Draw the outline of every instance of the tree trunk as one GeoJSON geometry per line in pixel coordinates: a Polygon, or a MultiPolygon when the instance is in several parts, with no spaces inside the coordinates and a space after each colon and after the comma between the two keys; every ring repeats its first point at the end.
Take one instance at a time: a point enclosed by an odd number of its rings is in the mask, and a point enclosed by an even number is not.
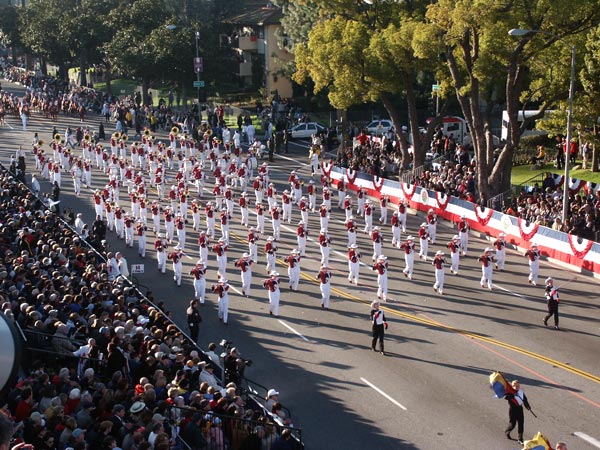
{"type": "Polygon", "coordinates": [[[149,81],[147,79],[143,79],[142,82],[142,101],[144,105],[148,105],[152,106],[149,101],[149,97],[148,92],[149,94],[150,85],[149,81]]]}
{"type": "Polygon", "coordinates": [[[85,49],[81,48],[79,57],[80,73],[80,86],[83,86],[81,87],[87,86],[86,59],[86,53],[85,49]]]}
{"type": "Polygon", "coordinates": [[[47,62],[45,57],[41,57],[40,62],[40,69],[43,76],[47,76],[48,74],[47,62]]]}
{"type": "Polygon", "coordinates": [[[397,134],[399,138],[400,148],[402,155],[402,159],[401,172],[408,164],[409,158],[407,137],[401,130],[401,125],[399,121],[399,116],[398,111],[393,102],[389,93],[381,93],[381,99],[383,104],[393,124],[397,134]]]}
{"type": "Polygon", "coordinates": [[[59,78],[69,83],[68,68],[64,63],[61,64],[59,64],[59,78]]]}

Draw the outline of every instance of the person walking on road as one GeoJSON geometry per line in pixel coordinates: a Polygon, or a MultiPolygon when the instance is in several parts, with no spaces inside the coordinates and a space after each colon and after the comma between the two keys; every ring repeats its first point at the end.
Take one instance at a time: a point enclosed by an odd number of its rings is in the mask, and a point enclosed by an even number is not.
{"type": "Polygon", "coordinates": [[[444,269],[445,265],[444,251],[437,251],[433,260],[432,263],[435,269],[435,282],[433,286],[433,290],[442,296],[444,292],[443,292],[445,273],[444,269]]]}
{"type": "Polygon", "coordinates": [[[460,247],[461,249],[460,239],[459,235],[454,235],[451,241],[447,243],[446,247],[450,250],[451,262],[450,272],[455,275],[458,274],[460,255],[460,247]]]}
{"type": "Polygon", "coordinates": [[[263,283],[263,287],[268,288],[269,308],[269,314],[272,316],[278,317],[279,313],[279,302],[280,298],[279,279],[279,273],[275,271],[270,271],[270,278],[266,279],[263,283]]]}
{"type": "Polygon", "coordinates": [[[528,279],[529,284],[537,285],[538,278],[539,274],[539,264],[540,252],[536,243],[532,243],[530,249],[525,252],[524,256],[528,257],[530,273],[528,279]]]}
{"type": "Polygon", "coordinates": [[[196,262],[196,266],[190,270],[190,274],[192,275],[193,279],[193,283],[195,295],[195,299],[200,301],[203,306],[205,302],[206,280],[206,270],[204,260],[201,259],[196,262]]]}
{"type": "Polygon", "coordinates": [[[198,309],[198,299],[194,299],[190,301],[189,306],[186,311],[188,327],[189,327],[190,335],[195,344],[198,338],[200,325],[202,321],[202,318],[198,309]]]}
{"type": "Polygon", "coordinates": [[[509,394],[505,395],[505,399],[508,401],[509,407],[509,424],[505,430],[505,434],[508,439],[512,440],[510,433],[517,425],[518,435],[518,442],[523,445],[524,419],[524,415],[523,406],[528,410],[532,410],[526,396],[521,388],[518,380],[513,380],[511,384],[513,388],[516,392],[513,394],[509,394]]]}
{"type": "Polygon", "coordinates": [[[388,329],[388,325],[385,317],[385,313],[380,309],[380,301],[373,301],[371,304],[371,310],[370,315],[372,326],[372,338],[371,349],[376,352],[376,344],[379,340],[380,349],[380,353],[385,356],[384,349],[384,332],[388,329]]]}
{"type": "Polygon", "coordinates": [[[481,287],[483,288],[487,285],[488,289],[491,291],[493,288],[493,283],[492,279],[493,273],[493,269],[492,265],[494,261],[494,257],[492,256],[493,248],[487,247],[482,255],[478,259],[482,266],[482,276],[480,282],[481,287]]]}
{"type": "Polygon", "coordinates": [[[559,325],[559,304],[560,300],[559,297],[558,288],[554,286],[554,281],[552,277],[548,277],[545,283],[546,285],[545,294],[547,301],[548,314],[544,317],[543,322],[546,327],[548,325],[548,321],[553,315],[554,317],[555,330],[560,330],[559,325]]]}
{"type": "Polygon", "coordinates": [[[494,242],[493,244],[496,250],[496,259],[495,268],[503,272],[506,258],[506,248],[505,233],[500,233],[498,238],[494,242]]]}

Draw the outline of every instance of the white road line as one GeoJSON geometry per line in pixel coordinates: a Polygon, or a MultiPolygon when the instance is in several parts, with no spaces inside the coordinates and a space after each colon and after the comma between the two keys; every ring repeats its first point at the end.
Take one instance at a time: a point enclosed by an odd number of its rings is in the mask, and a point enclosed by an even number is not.
{"type": "Polygon", "coordinates": [[[495,284],[493,284],[494,287],[499,289],[512,295],[516,296],[520,298],[527,299],[528,297],[517,293],[508,289],[507,289],[495,284]]]}
{"type": "Polygon", "coordinates": [[[304,336],[296,330],[289,325],[287,324],[283,321],[279,319],[278,320],[283,326],[287,328],[302,339],[307,342],[310,342],[309,339],[304,336]]]}
{"type": "Polygon", "coordinates": [[[575,432],[574,435],[594,446],[597,448],[600,448],[600,441],[582,432],[575,432]]]}
{"type": "Polygon", "coordinates": [[[5,121],[5,125],[7,126],[12,130],[14,130],[14,126],[13,128],[7,121],[5,121]]]}
{"type": "Polygon", "coordinates": [[[397,401],[380,389],[364,378],[361,377],[360,380],[362,381],[370,387],[400,408],[405,411],[407,411],[407,408],[397,401]]]}

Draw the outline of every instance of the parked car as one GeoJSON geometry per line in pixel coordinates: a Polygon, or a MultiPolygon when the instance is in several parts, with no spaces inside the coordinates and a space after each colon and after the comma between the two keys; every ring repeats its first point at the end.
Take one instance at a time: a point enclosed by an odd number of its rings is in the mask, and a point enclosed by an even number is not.
{"type": "Polygon", "coordinates": [[[366,126],[366,128],[369,134],[377,135],[381,135],[388,132],[393,128],[393,124],[391,120],[374,120],[366,126]]]}
{"type": "Polygon", "coordinates": [[[289,132],[292,139],[305,139],[310,138],[314,134],[320,134],[326,131],[326,127],[318,123],[314,122],[308,122],[306,123],[302,123],[295,126],[290,129],[289,132]]]}

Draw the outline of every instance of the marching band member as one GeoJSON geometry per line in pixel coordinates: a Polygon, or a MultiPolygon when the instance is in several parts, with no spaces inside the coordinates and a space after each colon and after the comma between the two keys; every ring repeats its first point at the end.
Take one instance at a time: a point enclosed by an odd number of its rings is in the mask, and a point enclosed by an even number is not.
{"type": "Polygon", "coordinates": [[[493,245],[496,250],[496,255],[495,268],[503,272],[506,258],[506,248],[505,233],[500,233],[498,238],[494,241],[493,245]]]}
{"type": "Polygon", "coordinates": [[[306,239],[307,241],[308,232],[306,229],[303,221],[299,221],[296,231],[297,237],[297,245],[299,253],[301,257],[305,257],[306,239]]]}
{"type": "Polygon", "coordinates": [[[165,210],[163,215],[165,220],[166,238],[170,244],[173,240],[175,228],[174,225],[174,214],[170,206],[166,206],[165,210]]]}
{"type": "Polygon", "coordinates": [[[291,223],[292,207],[292,199],[289,194],[289,190],[285,189],[281,197],[282,205],[282,220],[287,222],[289,224],[291,223]]]}
{"type": "Polygon", "coordinates": [[[307,188],[307,192],[309,203],[309,208],[313,213],[315,210],[316,206],[316,202],[317,190],[314,181],[311,179],[307,188]]]}
{"type": "Polygon", "coordinates": [[[177,284],[177,286],[181,286],[181,272],[183,268],[183,261],[182,263],[183,256],[183,252],[178,243],[168,257],[173,264],[173,279],[177,284]]]}
{"type": "Polygon", "coordinates": [[[451,241],[447,243],[446,247],[450,250],[451,262],[450,272],[453,274],[458,274],[460,254],[460,238],[458,235],[454,235],[451,241]]]}
{"type": "Polygon", "coordinates": [[[428,224],[424,221],[420,226],[419,231],[420,247],[419,254],[419,258],[427,262],[428,244],[430,237],[428,230],[428,224]]]}
{"type": "Polygon", "coordinates": [[[199,255],[201,260],[207,262],[208,260],[208,249],[210,245],[210,240],[207,235],[207,233],[203,230],[202,229],[199,233],[198,239],[199,249],[199,255]]]}
{"type": "Polygon", "coordinates": [[[229,300],[228,295],[229,287],[228,283],[226,279],[220,279],[217,283],[212,286],[212,291],[218,295],[218,317],[226,326],[228,322],[228,304],[229,300]]]}
{"type": "Polygon", "coordinates": [[[242,258],[236,261],[235,266],[239,268],[241,272],[242,289],[242,293],[246,298],[250,297],[250,293],[252,273],[252,267],[253,261],[249,257],[249,253],[243,253],[242,258]]]}
{"type": "Polygon", "coordinates": [[[346,195],[346,187],[343,178],[338,182],[337,186],[338,192],[338,208],[342,209],[343,207],[344,209],[344,202],[346,195]]]}
{"type": "Polygon", "coordinates": [[[115,206],[113,202],[109,201],[105,201],[104,205],[104,209],[106,214],[107,222],[107,226],[108,230],[112,232],[114,230],[116,221],[115,212],[115,206]]]}
{"type": "Polygon", "coordinates": [[[276,202],[276,199],[277,191],[274,185],[274,183],[269,183],[269,184],[266,191],[267,201],[269,210],[271,210],[276,202]]]}
{"type": "Polygon", "coordinates": [[[354,282],[355,285],[358,285],[361,254],[358,251],[358,245],[354,243],[349,246],[348,255],[348,266],[349,270],[348,281],[350,282],[354,282]]]}
{"type": "Polygon", "coordinates": [[[321,256],[321,264],[327,266],[330,252],[330,247],[331,239],[328,237],[326,229],[321,229],[320,234],[318,238],[318,243],[320,247],[321,256]]]}
{"type": "Polygon", "coordinates": [[[307,201],[305,196],[301,197],[300,202],[298,206],[300,210],[301,218],[303,223],[306,228],[308,227],[308,213],[309,205],[307,201]]]}
{"type": "Polygon", "coordinates": [[[330,211],[331,211],[331,192],[328,187],[324,187],[323,190],[323,203],[327,206],[327,210],[330,211]]]}
{"type": "Polygon", "coordinates": [[[487,283],[487,285],[490,292],[493,288],[493,283],[492,279],[493,273],[493,268],[492,266],[494,259],[492,255],[493,249],[489,247],[487,247],[482,255],[478,259],[482,265],[482,275],[480,284],[483,289],[487,283]]]}
{"type": "Polygon", "coordinates": [[[253,182],[253,187],[255,195],[255,201],[258,203],[262,203],[263,199],[263,182],[259,176],[257,176],[253,182]]]}
{"type": "Polygon", "coordinates": [[[405,270],[404,268],[403,273],[408,279],[412,279],[413,270],[414,266],[414,255],[415,247],[414,240],[413,236],[409,235],[406,240],[401,246],[400,248],[404,250],[405,254],[405,270]]]}
{"type": "Polygon", "coordinates": [[[443,295],[444,280],[445,276],[444,270],[445,264],[444,252],[440,251],[437,251],[433,260],[432,263],[435,269],[435,282],[433,286],[434,291],[441,295],[443,295]]]}
{"type": "Polygon", "coordinates": [[[389,202],[389,197],[386,195],[381,195],[380,198],[380,217],[379,222],[384,225],[387,225],[387,217],[388,215],[387,206],[389,202]]]}
{"type": "Polygon", "coordinates": [[[125,243],[127,247],[133,248],[134,230],[134,217],[126,213],[125,212],[124,221],[125,243]]]}
{"type": "Polygon", "coordinates": [[[319,211],[320,221],[320,225],[321,229],[327,229],[328,225],[329,213],[329,209],[326,203],[324,202],[323,202],[320,207],[319,211]]]}
{"type": "Polygon", "coordinates": [[[74,164],[71,171],[71,175],[73,180],[74,188],[74,195],[79,196],[81,192],[81,185],[82,171],[78,163],[74,164]]]}
{"type": "Polygon", "coordinates": [[[546,327],[550,318],[550,317],[554,316],[555,329],[559,331],[559,304],[560,300],[558,291],[558,287],[555,287],[553,278],[549,277],[545,281],[546,286],[545,290],[545,294],[547,301],[547,306],[548,314],[543,318],[543,322],[546,327]]]}
{"type": "Polygon", "coordinates": [[[322,265],[316,277],[319,280],[322,299],[321,300],[321,308],[329,310],[331,291],[331,286],[330,282],[332,274],[328,269],[327,264],[322,264],[322,265]]]}
{"type": "Polygon", "coordinates": [[[435,245],[436,238],[437,220],[437,216],[434,211],[433,209],[429,209],[428,214],[427,212],[426,220],[428,227],[428,231],[431,243],[435,245]]]}
{"type": "Polygon", "coordinates": [[[190,274],[191,274],[193,278],[193,282],[195,297],[196,300],[199,300],[200,304],[204,304],[205,302],[206,280],[205,276],[206,270],[203,259],[199,259],[196,263],[195,267],[190,270],[190,274]]]}
{"type": "Polygon", "coordinates": [[[160,233],[160,206],[158,202],[154,200],[150,207],[151,215],[152,213],[153,229],[154,233],[160,233]]]}
{"type": "Polygon", "coordinates": [[[230,217],[234,215],[234,209],[233,194],[230,187],[228,186],[227,186],[224,193],[225,203],[227,212],[230,217]]]}
{"type": "Polygon", "coordinates": [[[247,198],[247,194],[246,192],[242,192],[238,201],[238,204],[240,208],[241,215],[241,219],[240,224],[243,226],[248,227],[249,225],[249,218],[247,198]]]}
{"type": "Polygon", "coordinates": [[[361,187],[360,187],[357,192],[357,209],[356,213],[359,217],[363,215],[364,214],[365,206],[366,194],[365,190],[361,187]]]}
{"type": "Polygon", "coordinates": [[[257,226],[257,228],[260,234],[264,234],[264,209],[262,205],[262,204],[257,202],[256,205],[257,226]]]}
{"type": "Polygon", "coordinates": [[[387,257],[383,255],[379,255],[374,265],[373,264],[373,268],[377,273],[377,285],[378,283],[377,297],[385,302],[387,302],[388,281],[387,276],[389,268],[389,265],[387,261],[387,257]]]}
{"type": "Polygon", "coordinates": [[[259,236],[254,227],[250,227],[248,234],[248,245],[249,251],[248,251],[250,259],[255,263],[257,263],[257,243],[259,239],[259,236]]]}
{"type": "Polygon", "coordinates": [[[192,214],[192,226],[193,230],[198,231],[200,227],[200,205],[198,200],[197,199],[193,199],[190,205],[190,207],[192,214]]]}
{"type": "Polygon", "coordinates": [[[532,243],[530,249],[525,252],[524,256],[528,257],[529,267],[529,273],[528,280],[529,284],[537,285],[538,278],[539,274],[539,265],[540,253],[537,243],[532,243]]]}
{"type": "Polygon", "coordinates": [[[371,202],[368,198],[365,202],[364,209],[365,226],[364,230],[363,230],[365,234],[371,234],[373,225],[372,226],[373,210],[371,203],[371,202]]]}
{"type": "Polygon", "coordinates": [[[290,254],[283,260],[287,263],[288,267],[289,286],[292,291],[297,291],[300,279],[300,257],[298,249],[293,249],[290,254]]]}
{"type": "Polygon", "coordinates": [[[147,222],[147,200],[145,196],[146,195],[140,194],[139,197],[139,218],[142,222],[145,226],[147,222]]]}
{"type": "Polygon", "coordinates": [[[399,211],[394,211],[391,219],[392,237],[392,246],[397,247],[395,248],[400,248],[401,240],[401,222],[399,216],[399,211]]]}
{"type": "Polygon", "coordinates": [[[266,272],[270,273],[275,270],[276,260],[276,255],[277,247],[272,236],[268,236],[266,244],[265,242],[264,250],[267,255],[267,259],[266,272]]]}
{"type": "Polygon", "coordinates": [[[312,146],[310,149],[309,154],[309,158],[311,170],[311,176],[313,176],[318,173],[319,163],[320,150],[320,146],[312,146]]]}
{"type": "Polygon", "coordinates": [[[303,183],[296,174],[291,182],[291,186],[293,191],[293,198],[294,202],[298,205],[301,197],[302,197],[302,187],[303,183]]]}
{"type": "Polygon", "coordinates": [[[231,216],[229,215],[227,210],[222,210],[219,216],[222,236],[226,244],[229,244],[229,222],[231,218],[231,216]]]}
{"type": "Polygon", "coordinates": [[[280,290],[279,287],[279,273],[274,270],[270,272],[270,278],[266,279],[263,283],[263,287],[268,288],[269,308],[269,314],[278,317],[279,313],[280,290]]]}
{"type": "Polygon", "coordinates": [[[146,248],[146,234],[147,228],[140,218],[137,220],[136,227],[136,233],[138,237],[138,253],[140,257],[145,258],[146,248]]]}
{"type": "Polygon", "coordinates": [[[383,237],[380,231],[380,227],[377,226],[373,228],[371,235],[371,236],[373,247],[373,253],[372,260],[375,261],[378,256],[382,254],[382,247],[383,237]]]}
{"type": "Polygon", "coordinates": [[[119,239],[124,239],[125,237],[124,222],[124,212],[121,208],[117,206],[114,213],[115,215],[115,230],[117,235],[119,239]]]}
{"type": "Polygon", "coordinates": [[[215,212],[213,208],[213,203],[210,201],[206,203],[205,212],[206,232],[209,237],[214,238],[215,236],[215,218],[214,216],[215,212]]]}
{"type": "Polygon", "coordinates": [[[185,221],[183,217],[181,212],[178,212],[175,218],[175,227],[177,236],[178,244],[183,251],[185,248],[186,236],[185,221]]]}
{"type": "Polygon", "coordinates": [[[95,215],[100,217],[100,218],[104,217],[103,204],[102,194],[100,190],[98,189],[97,189],[92,196],[94,203],[95,215]]]}
{"type": "Polygon", "coordinates": [[[217,244],[214,245],[212,249],[216,256],[218,267],[217,273],[219,278],[225,279],[226,277],[227,257],[227,253],[228,247],[225,242],[225,238],[219,238],[217,244]]]}
{"type": "Polygon", "coordinates": [[[159,271],[164,274],[166,271],[166,261],[167,257],[166,253],[167,245],[167,241],[161,233],[157,233],[157,239],[155,242],[154,247],[156,251],[158,267],[159,271]]]}
{"type": "Polygon", "coordinates": [[[280,225],[281,221],[280,220],[281,210],[277,204],[276,202],[270,212],[271,216],[272,226],[274,239],[277,241],[280,240],[280,225]]]}
{"type": "Polygon", "coordinates": [[[469,232],[469,228],[470,228],[465,216],[463,214],[457,224],[460,240],[462,256],[464,256],[467,254],[468,244],[469,232]]]}
{"type": "Polygon", "coordinates": [[[352,216],[350,216],[350,217],[346,219],[344,223],[347,231],[348,241],[348,247],[349,247],[356,243],[356,225],[352,216]]]}
{"type": "Polygon", "coordinates": [[[179,210],[185,222],[186,221],[188,220],[188,200],[189,194],[187,190],[188,189],[184,189],[180,190],[178,195],[179,199],[179,210]]]}

